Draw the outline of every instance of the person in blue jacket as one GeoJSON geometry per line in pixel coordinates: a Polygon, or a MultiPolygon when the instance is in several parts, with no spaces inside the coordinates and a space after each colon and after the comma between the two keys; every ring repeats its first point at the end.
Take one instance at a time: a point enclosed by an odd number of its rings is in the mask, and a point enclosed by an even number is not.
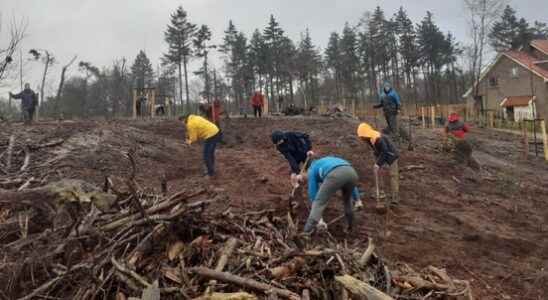
{"type": "Polygon", "coordinates": [[[348,161],[334,156],[329,156],[313,161],[306,175],[299,179],[308,181],[308,195],[309,199],[312,203],[312,207],[308,218],[304,228],[305,233],[310,233],[318,226],[326,227],[325,223],[322,218],[323,212],[327,206],[329,200],[338,190],[342,191],[345,215],[348,225],[348,231],[352,230],[353,224],[353,199],[360,202],[359,197],[359,192],[357,188],[358,176],[355,170],[348,161]]]}
{"type": "Polygon", "coordinates": [[[389,81],[385,81],[382,89],[379,95],[380,103],[374,106],[375,109],[382,108],[388,127],[383,132],[392,136],[397,136],[399,132],[398,122],[397,117],[399,113],[401,106],[401,99],[399,95],[392,86],[389,81]]]}
{"type": "Polygon", "coordinates": [[[30,88],[30,84],[26,83],[24,87],[26,88],[18,94],[12,94],[10,91],[9,95],[14,99],[21,99],[21,109],[23,120],[26,125],[31,124],[34,118],[35,110],[38,103],[37,94],[30,88]]]}

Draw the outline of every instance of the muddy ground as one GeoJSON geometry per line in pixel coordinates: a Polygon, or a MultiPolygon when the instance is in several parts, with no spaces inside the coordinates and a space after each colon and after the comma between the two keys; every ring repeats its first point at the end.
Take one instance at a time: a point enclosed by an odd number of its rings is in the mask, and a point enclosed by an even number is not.
{"type": "MultiPolygon", "coordinates": [[[[83,122],[43,123],[29,127],[18,125],[1,125],[0,144],[5,149],[10,135],[14,135],[17,142],[45,145],[52,141],[63,140],[62,144],[44,148],[33,156],[26,177],[33,177],[30,188],[63,178],[76,178],[102,185],[106,176],[122,179],[129,176],[131,169],[125,154],[129,149],[136,149],[137,180],[142,186],[160,191],[161,178],[167,178],[169,193],[190,185],[214,185],[217,190],[228,195],[232,206],[244,210],[278,208],[282,214],[287,212],[289,185],[289,165],[270,143],[270,134],[274,129],[306,131],[312,137],[315,152],[321,156],[331,154],[340,156],[352,162],[360,176],[360,188],[367,207],[357,213],[357,230],[351,235],[342,235],[343,221],[331,226],[330,231],[334,236],[351,244],[373,237],[381,255],[393,263],[407,263],[419,269],[431,265],[447,268],[453,277],[471,280],[477,299],[545,299],[548,291],[548,164],[530,154],[528,161],[523,159],[521,140],[516,135],[475,128],[470,136],[475,150],[475,156],[483,164],[480,172],[456,165],[441,149],[439,130],[413,128],[412,133],[417,142],[414,151],[408,151],[406,143],[401,148],[401,205],[384,217],[374,212],[374,183],[371,168],[374,162],[371,150],[355,138],[355,123],[325,118],[286,118],[282,119],[235,119],[224,122],[225,142],[217,151],[217,179],[205,181],[200,144],[189,147],[183,145],[184,130],[179,122],[166,120],[125,122],[83,122]]],[[[334,198],[325,217],[328,222],[342,213],[342,203],[334,198]]],[[[21,164],[22,155],[16,155],[14,165],[21,164]]],[[[301,226],[307,212],[301,207],[301,226]]]]}

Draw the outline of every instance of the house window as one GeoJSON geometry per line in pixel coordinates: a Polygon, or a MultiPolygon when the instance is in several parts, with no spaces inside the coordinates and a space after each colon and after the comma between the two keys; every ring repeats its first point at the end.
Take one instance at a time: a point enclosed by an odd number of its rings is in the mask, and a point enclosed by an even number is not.
{"type": "Polygon", "coordinates": [[[511,70],[511,77],[514,78],[519,78],[519,71],[517,67],[513,67],[511,70]]]}
{"type": "Polygon", "coordinates": [[[492,87],[497,87],[498,85],[498,81],[497,77],[493,77],[495,76],[489,78],[489,86],[492,87]]]}

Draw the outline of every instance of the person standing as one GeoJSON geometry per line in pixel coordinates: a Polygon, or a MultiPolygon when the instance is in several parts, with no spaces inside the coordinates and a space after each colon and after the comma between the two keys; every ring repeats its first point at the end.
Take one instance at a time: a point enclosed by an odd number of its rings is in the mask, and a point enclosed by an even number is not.
{"type": "Polygon", "coordinates": [[[459,164],[463,164],[477,170],[480,168],[479,162],[472,156],[473,149],[471,144],[466,139],[466,134],[470,131],[469,125],[461,121],[459,114],[453,112],[448,117],[448,122],[445,128],[445,134],[444,149],[449,152],[453,152],[455,161],[459,164]]]}
{"type": "Polygon", "coordinates": [[[260,91],[256,91],[251,100],[251,104],[254,112],[254,115],[257,119],[257,117],[261,118],[265,101],[264,96],[260,91]]]}
{"type": "Polygon", "coordinates": [[[35,109],[38,104],[38,98],[36,93],[30,88],[30,84],[26,82],[24,90],[19,93],[20,94],[15,94],[9,93],[10,97],[14,99],[21,99],[21,107],[22,115],[24,123],[28,125],[31,124],[34,118],[35,109]]]}
{"type": "Polygon", "coordinates": [[[352,231],[354,223],[353,204],[352,199],[359,199],[359,192],[357,188],[358,180],[358,174],[348,161],[334,156],[327,156],[312,162],[307,174],[299,175],[298,181],[308,181],[308,195],[309,199],[312,203],[312,207],[304,228],[304,233],[311,233],[317,226],[326,228],[327,226],[323,220],[323,212],[327,206],[330,198],[339,190],[341,190],[343,199],[345,216],[348,225],[347,230],[352,231]]]}
{"type": "Polygon", "coordinates": [[[222,140],[223,133],[216,125],[201,116],[193,115],[187,115],[179,118],[180,121],[184,121],[186,127],[187,133],[186,143],[189,145],[197,141],[204,140],[203,156],[204,162],[207,169],[207,177],[212,178],[215,174],[215,153],[217,144],[222,140]]]}
{"type": "Polygon", "coordinates": [[[396,139],[399,134],[398,116],[401,106],[401,99],[399,95],[392,86],[389,81],[385,81],[382,89],[379,96],[380,98],[380,103],[374,106],[375,109],[382,108],[387,124],[387,128],[383,132],[392,136],[396,139]]]}
{"type": "Polygon", "coordinates": [[[383,134],[373,129],[368,123],[361,123],[357,130],[358,137],[369,144],[373,150],[376,161],[373,167],[374,169],[374,174],[377,186],[379,185],[379,172],[381,168],[388,167],[389,171],[391,190],[391,199],[382,203],[377,191],[377,210],[385,210],[386,204],[391,205],[399,205],[399,169],[398,165],[399,153],[396,147],[388,135],[383,134]]]}

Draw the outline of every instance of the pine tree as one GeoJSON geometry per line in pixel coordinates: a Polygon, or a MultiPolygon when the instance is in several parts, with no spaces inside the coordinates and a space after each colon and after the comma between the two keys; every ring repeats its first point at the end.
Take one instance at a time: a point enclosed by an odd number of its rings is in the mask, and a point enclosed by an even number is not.
{"type": "Polygon", "coordinates": [[[202,69],[195,73],[195,74],[203,76],[204,80],[204,91],[203,93],[206,98],[208,102],[211,102],[211,86],[209,78],[208,61],[208,57],[209,49],[212,47],[207,44],[211,39],[212,33],[207,25],[202,25],[195,35],[194,44],[195,52],[197,57],[203,58],[203,64],[202,69]]]}
{"type": "Polygon", "coordinates": [[[545,23],[537,21],[536,22],[535,20],[534,25],[532,28],[532,34],[534,39],[548,39],[548,25],[545,23]]]}
{"type": "Polygon", "coordinates": [[[332,75],[335,83],[335,97],[337,101],[341,94],[341,76],[342,72],[341,67],[341,56],[342,56],[339,44],[340,40],[339,34],[335,32],[332,32],[329,39],[328,45],[325,51],[325,65],[332,75]]]}
{"type": "Polygon", "coordinates": [[[264,29],[263,34],[266,46],[267,46],[267,58],[266,63],[268,76],[270,94],[270,98],[274,103],[276,89],[275,91],[274,85],[275,81],[279,81],[280,75],[281,60],[284,58],[281,55],[281,42],[284,36],[284,31],[283,31],[273,15],[271,15],[269,22],[266,28],[264,29]]]}
{"type": "Polygon", "coordinates": [[[140,50],[134,61],[133,65],[131,67],[131,73],[134,85],[134,87],[140,90],[146,87],[151,87],[153,83],[154,79],[154,73],[152,65],[149,59],[144,51],[140,50]]]}
{"type": "Polygon", "coordinates": [[[425,90],[427,98],[436,100],[439,95],[439,91],[437,81],[440,76],[440,72],[443,65],[443,59],[442,50],[446,43],[446,38],[439,28],[434,22],[432,13],[427,10],[427,14],[418,26],[417,31],[418,36],[417,40],[419,52],[419,63],[422,67],[425,81],[425,90]]]}
{"type": "Polygon", "coordinates": [[[168,47],[168,53],[164,54],[165,60],[173,64],[177,65],[178,69],[179,85],[179,97],[182,105],[182,74],[181,67],[184,67],[185,88],[186,96],[186,111],[190,111],[190,102],[187,67],[189,61],[192,55],[192,44],[196,29],[196,25],[189,21],[187,13],[180,5],[175,12],[171,15],[171,19],[164,34],[168,47]]]}
{"type": "Polygon", "coordinates": [[[397,31],[399,38],[399,50],[402,60],[403,71],[407,85],[414,85],[416,77],[415,74],[415,70],[417,63],[416,32],[412,21],[411,21],[403,7],[400,7],[395,17],[395,20],[397,31]]]}
{"type": "Polygon", "coordinates": [[[489,36],[488,35],[490,44],[495,50],[500,52],[512,49],[514,49],[520,45],[516,44],[517,40],[518,30],[519,25],[515,10],[511,6],[507,5],[502,15],[500,20],[494,23],[490,31],[489,36]]]}
{"type": "Polygon", "coordinates": [[[298,46],[296,60],[295,59],[296,72],[299,78],[301,88],[303,91],[303,95],[305,99],[305,109],[308,105],[308,99],[317,99],[315,92],[317,89],[317,77],[320,71],[321,58],[319,52],[313,44],[308,27],[305,32],[306,33],[301,34],[301,39],[298,46]]]}
{"type": "Polygon", "coordinates": [[[263,36],[260,31],[256,29],[253,34],[249,44],[249,60],[253,72],[258,77],[254,81],[254,88],[263,89],[264,81],[264,77],[267,73],[267,66],[268,50],[263,36]]]}
{"type": "Polygon", "coordinates": [[[359,64],[357,36],[355,32],[348,23],[346,23],[339,43],[341,66],[341,72],[343,84],[345,88],[343,95],[348,98],[355,100],[357,96],[358,88],[358,76],[357,78],[360,62],[359,64]]]}

